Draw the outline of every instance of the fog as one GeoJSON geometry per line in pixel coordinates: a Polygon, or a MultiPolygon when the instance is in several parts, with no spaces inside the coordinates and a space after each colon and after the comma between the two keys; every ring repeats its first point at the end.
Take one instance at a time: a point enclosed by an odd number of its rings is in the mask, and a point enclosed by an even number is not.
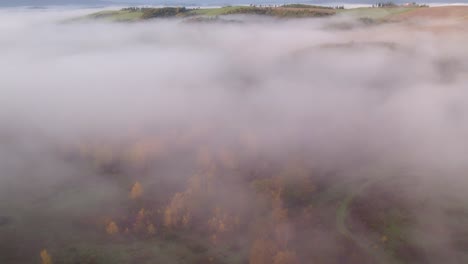
{"type": "MultiPolygon", "coordinates": [[[[157,20],[135,23],[109,23],[96,20],[76,22],[69,21],[91,10],[58,10],[36,11],[10,10],[0,12],[0,215],[12,223],[1,228],[31,228],[30,236],[35,238],[35,228],[48,230],[31,246],[34,250],[62,243],[53,242],[56,230],[48,226],[51,222],[67,225],[72,218],[104,211],[110,216],[122,211],[117,204],[126,198],[132,182],[141,181],[144,187],[162,184],[176,190],[183,190],[194,166],[186,156],[148,170],[124,169],[129,186],[123,187],[83,162],[71,162],[69,157],[80,151],[78,146],[89,144],[120,151],[129,142],[148,137],[169,141],[175,137],[179,143],[188,134],[187,144],[215,152],[219,149],[232,149],[240,163],[248,164],[263,160],[275,163],[292,159],[326,174],[332,172],[337,175],[336,181],[366,178],[396,178],[403,183],[388,191],[408,204],[422,233],[409,235],[418,240],[434,240],[425,247],[426,263],[458,263],[467,256],[460,247],[452,245],[453,222],[463,216],[446,215],[446,209],[459,203],[466,209],[468,187],[466,179],[468,150],[468,93],[467,89],[468,71],[467,33],[458,21],[418,21],[370,25],[345,17],[320,19],[280,20],[234,16],[243,23],[190,23],[179,20],[157,20]],[[235,151],[244,138],[248,142],[245,150],[235,151]],[[424,205],[414,205],[415,201],[425,201],[424,205]]],[[[250,193],[236,179],[223,179],[227,207],[249,206],[250,193]]],[[[21,252],[23,235],[5,232],[11,250],[21,252]]],[[[334,239],[327,237],[327,231],[318,229],[313,233],[324,242],[328,254],[334,251],[334,239]]],[[[467,231],[465,210],[463,222],[454,229],[465,238],[467,231]]],[[[165,197],[159,204],[168,203],[165,197]]]]}

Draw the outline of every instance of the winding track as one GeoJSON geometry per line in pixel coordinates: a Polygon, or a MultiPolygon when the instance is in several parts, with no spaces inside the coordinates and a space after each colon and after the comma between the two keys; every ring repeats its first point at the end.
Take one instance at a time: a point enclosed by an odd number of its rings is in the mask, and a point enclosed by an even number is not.
{"type": "Polygon", "coordinates": [[[370,186],[383,179],[383,177],[377,177],[368,179],[343,199],[340,205],[337,210],[336,215],[336,227],[339,233],[352,241],[361,249],[369,255],[375,262],[373,263],[388,263],[395,264],[400,263],[386,254],[383,250],[379,249],[373,248],[369,240],[364,237],[353,234],[346,224],[346,221],[348,218],[351,205],[355,198],[359,195],[366,189],[370,186]]]}

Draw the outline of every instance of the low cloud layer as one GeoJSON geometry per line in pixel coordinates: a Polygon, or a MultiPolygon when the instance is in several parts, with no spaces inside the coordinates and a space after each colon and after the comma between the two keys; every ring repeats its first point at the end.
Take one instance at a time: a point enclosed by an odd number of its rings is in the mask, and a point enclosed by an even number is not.
{"type": "Polygon", "coordinates": [[[261,138],[277,141],[308,141],[312,148],[369,150],[382,154],[393,152],[411,154],[423,163],[427,157],[434,161],[463,163],[464,135],[467,128],[465,120],[466,104],[465,99],[466,64],[463,43],[466,36],[457,32],[435,34],[398,24],[362,27],[349,30],[335,30],[334,26],[353,21],[339,20],[262,21],[248,25],[186,24],[176,21],[158,21],[137,24],[77,23],[60,23],[66,13],[43,12],[39,14],[27,12],[2,15],[1,24],[7,28],[1,40],[2,63],[2,123],[10,122],[41,129],[48,133],[71,136],[81,133],[96,132],[119,135],[127,129],[170,122],[183,123],[197,122],[216,123],[225,128],[247,126],[252,129],[266,130],[261,138]],[[444,152],[458,154],[454,156],[439,155],[444,152]]]}

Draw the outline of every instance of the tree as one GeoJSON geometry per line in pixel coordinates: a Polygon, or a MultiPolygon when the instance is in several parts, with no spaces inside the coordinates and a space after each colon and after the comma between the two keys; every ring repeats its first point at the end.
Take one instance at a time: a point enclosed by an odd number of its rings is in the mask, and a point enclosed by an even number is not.
{"type": "Polygon", "coordinates": [[[140,183],[137,180],[133,186],[130,193],[130,197],[131,199],[135,199],[140,198],[143,194],[143,189],[140,183]]]}
{"type": "Polygon", "coordinates": [[[49,254],[46,249],[44,249],[40,252],[41,264],[52,264],[52,260],[50,255],[49,254]]]}
{"type": "Polygon", "coordinates": [[[172,211],[170,207],[166,207],[165,211],[164,212],[164,222],[163,220],[164,226],[165,226],[169,228],[173,226],[174,224],[173,215],[172,211]]]}
{"type": "Polygon", "coordinates": [[[133,230],[138,233],[138,232],[142,231],[145,227],[145,223],[144,223],[147,213],[143,207],[137,214],[134,225],[133,226],[133,230]]]}
{"type": "Polygon", "coordinates": [[[213,211],[213,215],[208,221],[208,228],[212,234],[210,238],[213,244],[218,244],[217,243],[225,238],[228,238],[230,234],[232,234],[236,230],[239,225],[240,220],[238,216],[234,216],[233,214],[229,214],[217,206],[213,211]]]}
{"type": "Polygon", "coordinates": [[[170,228],[179,226],[179,224],[186,226],[189,224],[190,218],[190,213],[187,207],[187,197],[186,193],[179,192],[175,194],[170,203],[165,209],[164,214],[164,226],[170,228]]]}
{"type": "Polygon", "coordinates": [[[106,233],[110,235],[113,235],[118,233],[119,231],[119,229],[117,225],[114,221],[112,221],[108,223],[106,227],[106,233]]]}

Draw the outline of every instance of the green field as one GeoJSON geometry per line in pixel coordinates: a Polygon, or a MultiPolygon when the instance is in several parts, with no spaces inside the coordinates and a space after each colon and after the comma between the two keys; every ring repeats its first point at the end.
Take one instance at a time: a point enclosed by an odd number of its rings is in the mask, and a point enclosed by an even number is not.
{"type": "Polygon", "coordinates": [[[395,15],[411,11],[417,9],[417,7],[398,7],[376,8],[368,8],[364,7],[362,8],[345,9],[337,11],[339,12],[337,14],[350,16],[360,18],[367,18],[379,20],[382,19],[386,19],[394,15],[395,15]]]}
{"type": "Polygon", "coordinates": [[[97,19],[104,19],[112,21],[120,22],[129,21],[136,21],[141,20],[143,13],[141,12],[136,12],[121,10],[112,11],[114,10],[109,10],[107,11],[103,11],[91,14],[86,17],[86,18],[97,19]]]}

